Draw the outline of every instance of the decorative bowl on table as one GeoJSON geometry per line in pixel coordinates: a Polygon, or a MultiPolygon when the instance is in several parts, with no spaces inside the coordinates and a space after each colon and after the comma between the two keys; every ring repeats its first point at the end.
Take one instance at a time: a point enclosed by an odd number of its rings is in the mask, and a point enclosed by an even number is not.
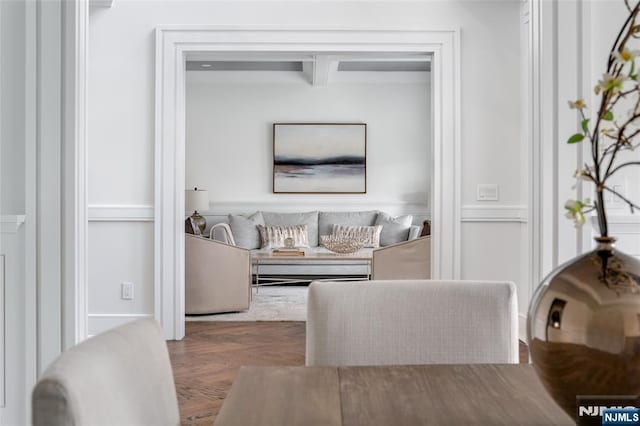
{"type": "Polygon", "coordinates": [[[364,247],[365,241],[351,238],[347,238],[339,236],[329,235],[320,236],[321,244],[330,251],[335,253],[342,254],[350,254],[354,253],[364,247]]]}

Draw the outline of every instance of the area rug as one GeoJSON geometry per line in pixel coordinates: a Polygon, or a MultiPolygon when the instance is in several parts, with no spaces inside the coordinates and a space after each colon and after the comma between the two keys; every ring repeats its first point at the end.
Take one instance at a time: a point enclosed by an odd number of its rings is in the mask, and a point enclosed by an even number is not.
{"type": "Polygon", "coordinates": [[[187,316],[186,321],[306,321],[307,286],[265,286],[260,288],[257,295],[253,288],[253,298],[250,305],[250,309],[245,312],[208,315],[187,316]]]}

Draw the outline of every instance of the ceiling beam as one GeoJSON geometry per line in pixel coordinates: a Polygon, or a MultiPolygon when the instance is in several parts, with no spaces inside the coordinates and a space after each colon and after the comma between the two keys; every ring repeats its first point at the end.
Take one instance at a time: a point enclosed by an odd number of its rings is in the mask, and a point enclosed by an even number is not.
{"type": "MultiPolygon", "coordinates": [[[[339,62],[327,55],[315,55],[314,58],[312,76],[312,85],[315,87],[322,87],[327,86],[330,80],[331,74],[337,70],[339,62]]],[[[304,64],[303,69],[304,71],[304,64]]]]}

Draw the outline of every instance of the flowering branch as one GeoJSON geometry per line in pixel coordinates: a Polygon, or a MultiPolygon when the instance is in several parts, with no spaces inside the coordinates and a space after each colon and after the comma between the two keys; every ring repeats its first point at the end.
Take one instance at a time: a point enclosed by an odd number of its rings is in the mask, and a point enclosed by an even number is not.
{"type": "Polygon", "coordinates": [[[609,54],[606,70],[594,89],[596,95],[601,95],[600,103],[596,117],[591,124],[584,111],[587,107],[583,99],[579,99],[569,103],[570,108],[579,110],[581,131],[568,138],[568,144],[582,143],[585,139],[591,144],[591,154],[593,165],[586,164],[584,169],[576,171],[575,178],[592,182],[595,186],[596,198],[592,204],[588,199],[583,201],[569,200],[565,205],[568,217],[574,220],[577,227],[585,222],[584,214],[591,211],[597,211],[600,234],[604,237],[608,236],[608,226],[603,193],[607,191],[620,199],[628,205],[633,213],[639,206],[606,184],[611,177],[622,169],[631,166],[640,166],[640,161],[629,161],[615,166],[617,157],[623,151],[632,151],[640,145],[631,143],[640,133],[637,123],[640,118],[640,86],[636,64],[636,59],[640,54],[640,50],[631,50],[626,46],[630,40],[640,39],[640,26],[637,21],[640,10],[640,0],[632,6],[630,0],[623,0],[629,13],[616,38],[609,54]],[[625,116],[615,117],[616,107],[621,100],[628,100],[634,96],[633,109],[625,116]],[[608,144],[601,151],[600,147],[601,143],[608,144]]]}

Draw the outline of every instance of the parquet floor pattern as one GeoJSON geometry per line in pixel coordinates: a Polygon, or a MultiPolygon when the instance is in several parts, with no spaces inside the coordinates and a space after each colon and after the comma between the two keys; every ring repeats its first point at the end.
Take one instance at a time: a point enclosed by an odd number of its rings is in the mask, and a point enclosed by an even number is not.
{"type": "MultiPolygon", "coordinates": [[[[262,366],[304,366],[305,338],[305,322],[186,322],[186,339],[168,342],[169,352],[173,368],[180,409],[182,425],[212,425],[233,382],[240,367],[245,365],[262,366]]],[[[520,363],[527,362],[528,354],[526,345],[520,341],[520,363]]]]}
{"type": "Polygon", "coordinates": [[[186,425],[212,425],[240,367],[245,365],[258,366],[304,366],[305,342],[305,322],[186,322],[186,337],[181,341],[168,342],[170,356],[173,368],[181,415],[181,424],[186,425]]]}

